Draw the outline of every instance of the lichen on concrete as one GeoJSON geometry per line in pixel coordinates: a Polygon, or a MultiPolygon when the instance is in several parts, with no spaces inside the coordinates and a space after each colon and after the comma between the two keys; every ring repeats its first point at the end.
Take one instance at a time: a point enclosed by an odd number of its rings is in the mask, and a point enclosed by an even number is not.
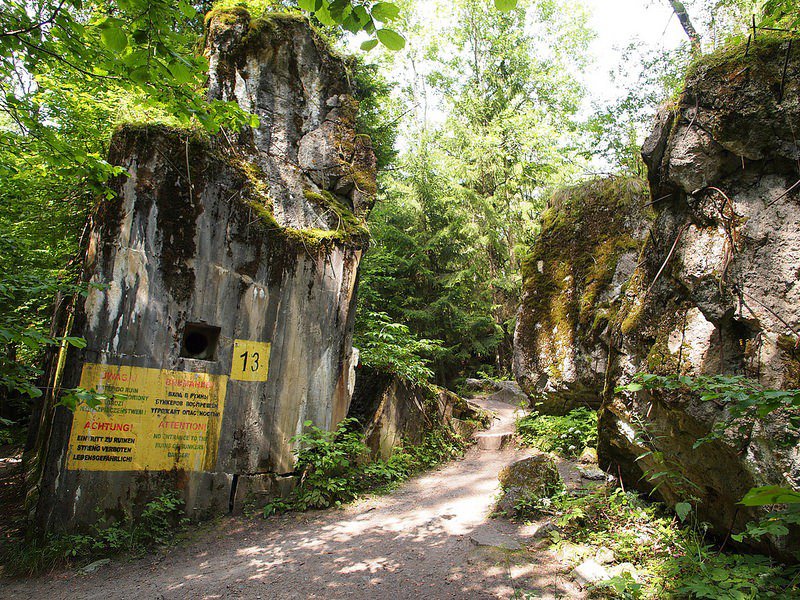
{"type": "Polygon", "coordinates": [[[140,124],[120,127],[112,138],[109,160],[126,172],[109,183],[114,197],[101,203],[94,218],[84,268],[87,280],[96,283],[76,309],[74,332],[88,341],[85,350],[69,349],[62,386],[77,386],[84,363],[208,374],[227,384],[222,420],[206,429],[206,450],[198,470],[147,471],[96,471],[66,468],[72,418],[68,411],[58,410],[42,459],[46,463],[36,487],[36,524],[41,531],[75,530],[147,501],[167,486],[178,489],[192,518],[223,513],[242,499],[235,483],[267,493],[283,493],[295,460],[291,440],[307,420],[330,430],[346,416],[352,392],[355,355],[352,346],[357,268],[368,241],[365,222],[374,194],[375,160],[370,143],[354,131],[355,110],[344,68],[303,18],[275,16],[253,21],[245,9],[214,11],[208,20],[209,98],[237,101],[244,110],[259,113],[260,126],[211,136],[188,130],[140,124]],[[267,380],[243,381],[232,377],[236,341],[269,345],[267,380]],[[197,326],[219,329],[213,358],[188,357],[183,351],[184,334],[197,326]],[[299,166],[301,140],[322,131],[318,157],[331,168],[320,181],[313,169],[299,166]],[[371,189],[346,184],[340,151],[327,134],[332,131],[353,145],[350,157],[371,189]]]}
{"type": "MultiPolygon", "coordinates": [[[[783,37],[760,33],[754,43],[731,46],[699,59],[690,70],[678,101],[661,112],[643,150],[656,218],[617,317],[619,329],[613,336],[619,350],[613,384],[626,384],[637,371],[671,375],[739,374],[754,378],[766,387],[793,388],[800,384],[797,342],[800,325],[800,290],[797,266],[800,262],[800,211],[794,186],[799,177],[800,146],[794,132],[800,128],[800,48],[783,37]]],[[[766,419],[745,420],[717,441],[695,448],[695,443],[727,418],[724,406],[692,396],[660,391],[607,394],[600,417],[599,453],[602,465],[622,474],[627,485],[649,487],[644,472],[664,470],[650,456],[661,456],[680,477],[663,480],[658,493],[670,503],[679,502],[689,492],[698,499],[697,514],[722,535],[741,530],[747,521],[759,518],[759,510],[736,505],[746,491],[756,485],[782,485],[800,489],[800,454],[782,442],[788,430],[788,415],[775,413],[766,419]]],[[[785,555],[793,543],[791,536],[777,539],[766,537],[756,544],[763,550],[785,555]]]]}

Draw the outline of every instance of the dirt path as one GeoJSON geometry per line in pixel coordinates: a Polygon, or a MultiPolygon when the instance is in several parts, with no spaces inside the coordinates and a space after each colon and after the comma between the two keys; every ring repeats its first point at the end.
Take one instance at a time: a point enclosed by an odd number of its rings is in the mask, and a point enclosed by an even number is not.
{"type": "MultiPolygon", "coordinates": [[[[463,459],[411,480],[390,495],[371,498],[340,509],[272,518],[266,521],[231,518],[189,544],[163,555],[126,563],[119,561],[91,575],[59,574],[24,582],[0,583],[0,598],[97,599],[213,599],[226,598],[271,599],[324,599],[509,598],[518,590],[534,590],[521,598],[581,597],[577,590],[559,574],[559,564],[547,553],[512,552],[476,546],[471,538],[480,532],[524,534],[509,522],[487,518],[498,490],[497,475],[502,467],[529,454],[513,447],[497,451],[481,451],[474,446],[463,459]]],[[[493,429],[504,430],[513,422],[515,407],[485,399],[478,402],[498,415],[493,429]]]]}

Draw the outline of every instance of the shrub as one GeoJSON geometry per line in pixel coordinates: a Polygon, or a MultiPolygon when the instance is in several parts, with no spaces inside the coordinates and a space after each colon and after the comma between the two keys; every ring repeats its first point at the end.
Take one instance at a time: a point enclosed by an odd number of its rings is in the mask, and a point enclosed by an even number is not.
{"type": "Polygon", "coordinates": [[[363,434],[356,429],[357,423],[356,419],[344,419],[335,432],[328,432],[306,422],[307,431],[292,440],[301,446],[296,452],[297,458],[296,467],[301,480],[289,498],[272,500],[264,508],[263,513],[265,517],[290,510],[304,510],[337,506],[355,499],[359,494],[372,490],[381,490],[404,480],[414,474],[457,456],[464,451],[464,443],[448,429],[441,427],[429,431],[420,444],[400,446],[388,460],[370,460],[369,451],[363,440],[363,434]]]}
{"type": "Polygon", "coordinates": [[[540,415],[537,411],[518,420],[516,427],[518,435],[525,444],[535,447],[545,452],[554,452],[566,458],[575,458],[587,447],[594,447],[597,443],[597,415],[595,411],[582,407],[573,410],[565,416],[540,415]]]}

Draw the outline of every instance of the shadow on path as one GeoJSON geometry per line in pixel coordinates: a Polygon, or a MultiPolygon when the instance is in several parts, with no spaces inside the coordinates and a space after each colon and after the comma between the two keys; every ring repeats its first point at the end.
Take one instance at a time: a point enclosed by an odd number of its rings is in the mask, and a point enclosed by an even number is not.
{"type": "MultiPolygon", "coordinates": [[[[575,590],[558,575],[558,563],[547,553],[530,554],[478,549],[470,542],[470,534],[480,528],[491,527],[514,533],[514,526],[502,520],[486,525],[498,489],[497,474],[501,468],[530,454],[514,448],[491,452],[472,448],[463,459],[412,479],[390,495],[370,498],[341,509],[275,517],[266,521],[231,518],[187,547],[174,549],[165,555],[115,565],[88,576],[64,575],[21,582],[0,589],[0,597],[67,599],[175,599],[204,598],[292,599],[385,598],[393,600],[417,598],[509,598],[516,589],[536,589],[536,598],[577,597],[575,590]]],[[[513,423],[515,407],[483,399],[477,401],[497,414],[493,428],[508,428],[513,423]]]]}

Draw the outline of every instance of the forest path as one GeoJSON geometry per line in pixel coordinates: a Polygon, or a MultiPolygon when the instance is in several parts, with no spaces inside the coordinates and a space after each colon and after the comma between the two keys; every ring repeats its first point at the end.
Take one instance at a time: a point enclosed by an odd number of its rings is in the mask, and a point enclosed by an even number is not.
{"type": "MultiPolygon", "coordinates": [[[[501,519],[488,519],[499,489],[497,475],[503,467],[531,453],[511,446],[495,452],[472,446],[463,458],[409,480],[389,495],[371,497],[339,509],[274,517],[269,520],[230,518],[183,546],[163,554],[129,562],[118,561],[90,575],[55,574],[28,581],[0,582],[0,598],[99,599],[327,599],[505,598],[550,598],[583,596],[561,575],[559,562],[548,552],[508,551],[498,548],[478,546],[470,538],[497,535],[524,536],[523,527],[501,519]]],[[[497,415],[491,431],[510,431],[517,407],[480,397],[474,401],[497,415]]]]}

